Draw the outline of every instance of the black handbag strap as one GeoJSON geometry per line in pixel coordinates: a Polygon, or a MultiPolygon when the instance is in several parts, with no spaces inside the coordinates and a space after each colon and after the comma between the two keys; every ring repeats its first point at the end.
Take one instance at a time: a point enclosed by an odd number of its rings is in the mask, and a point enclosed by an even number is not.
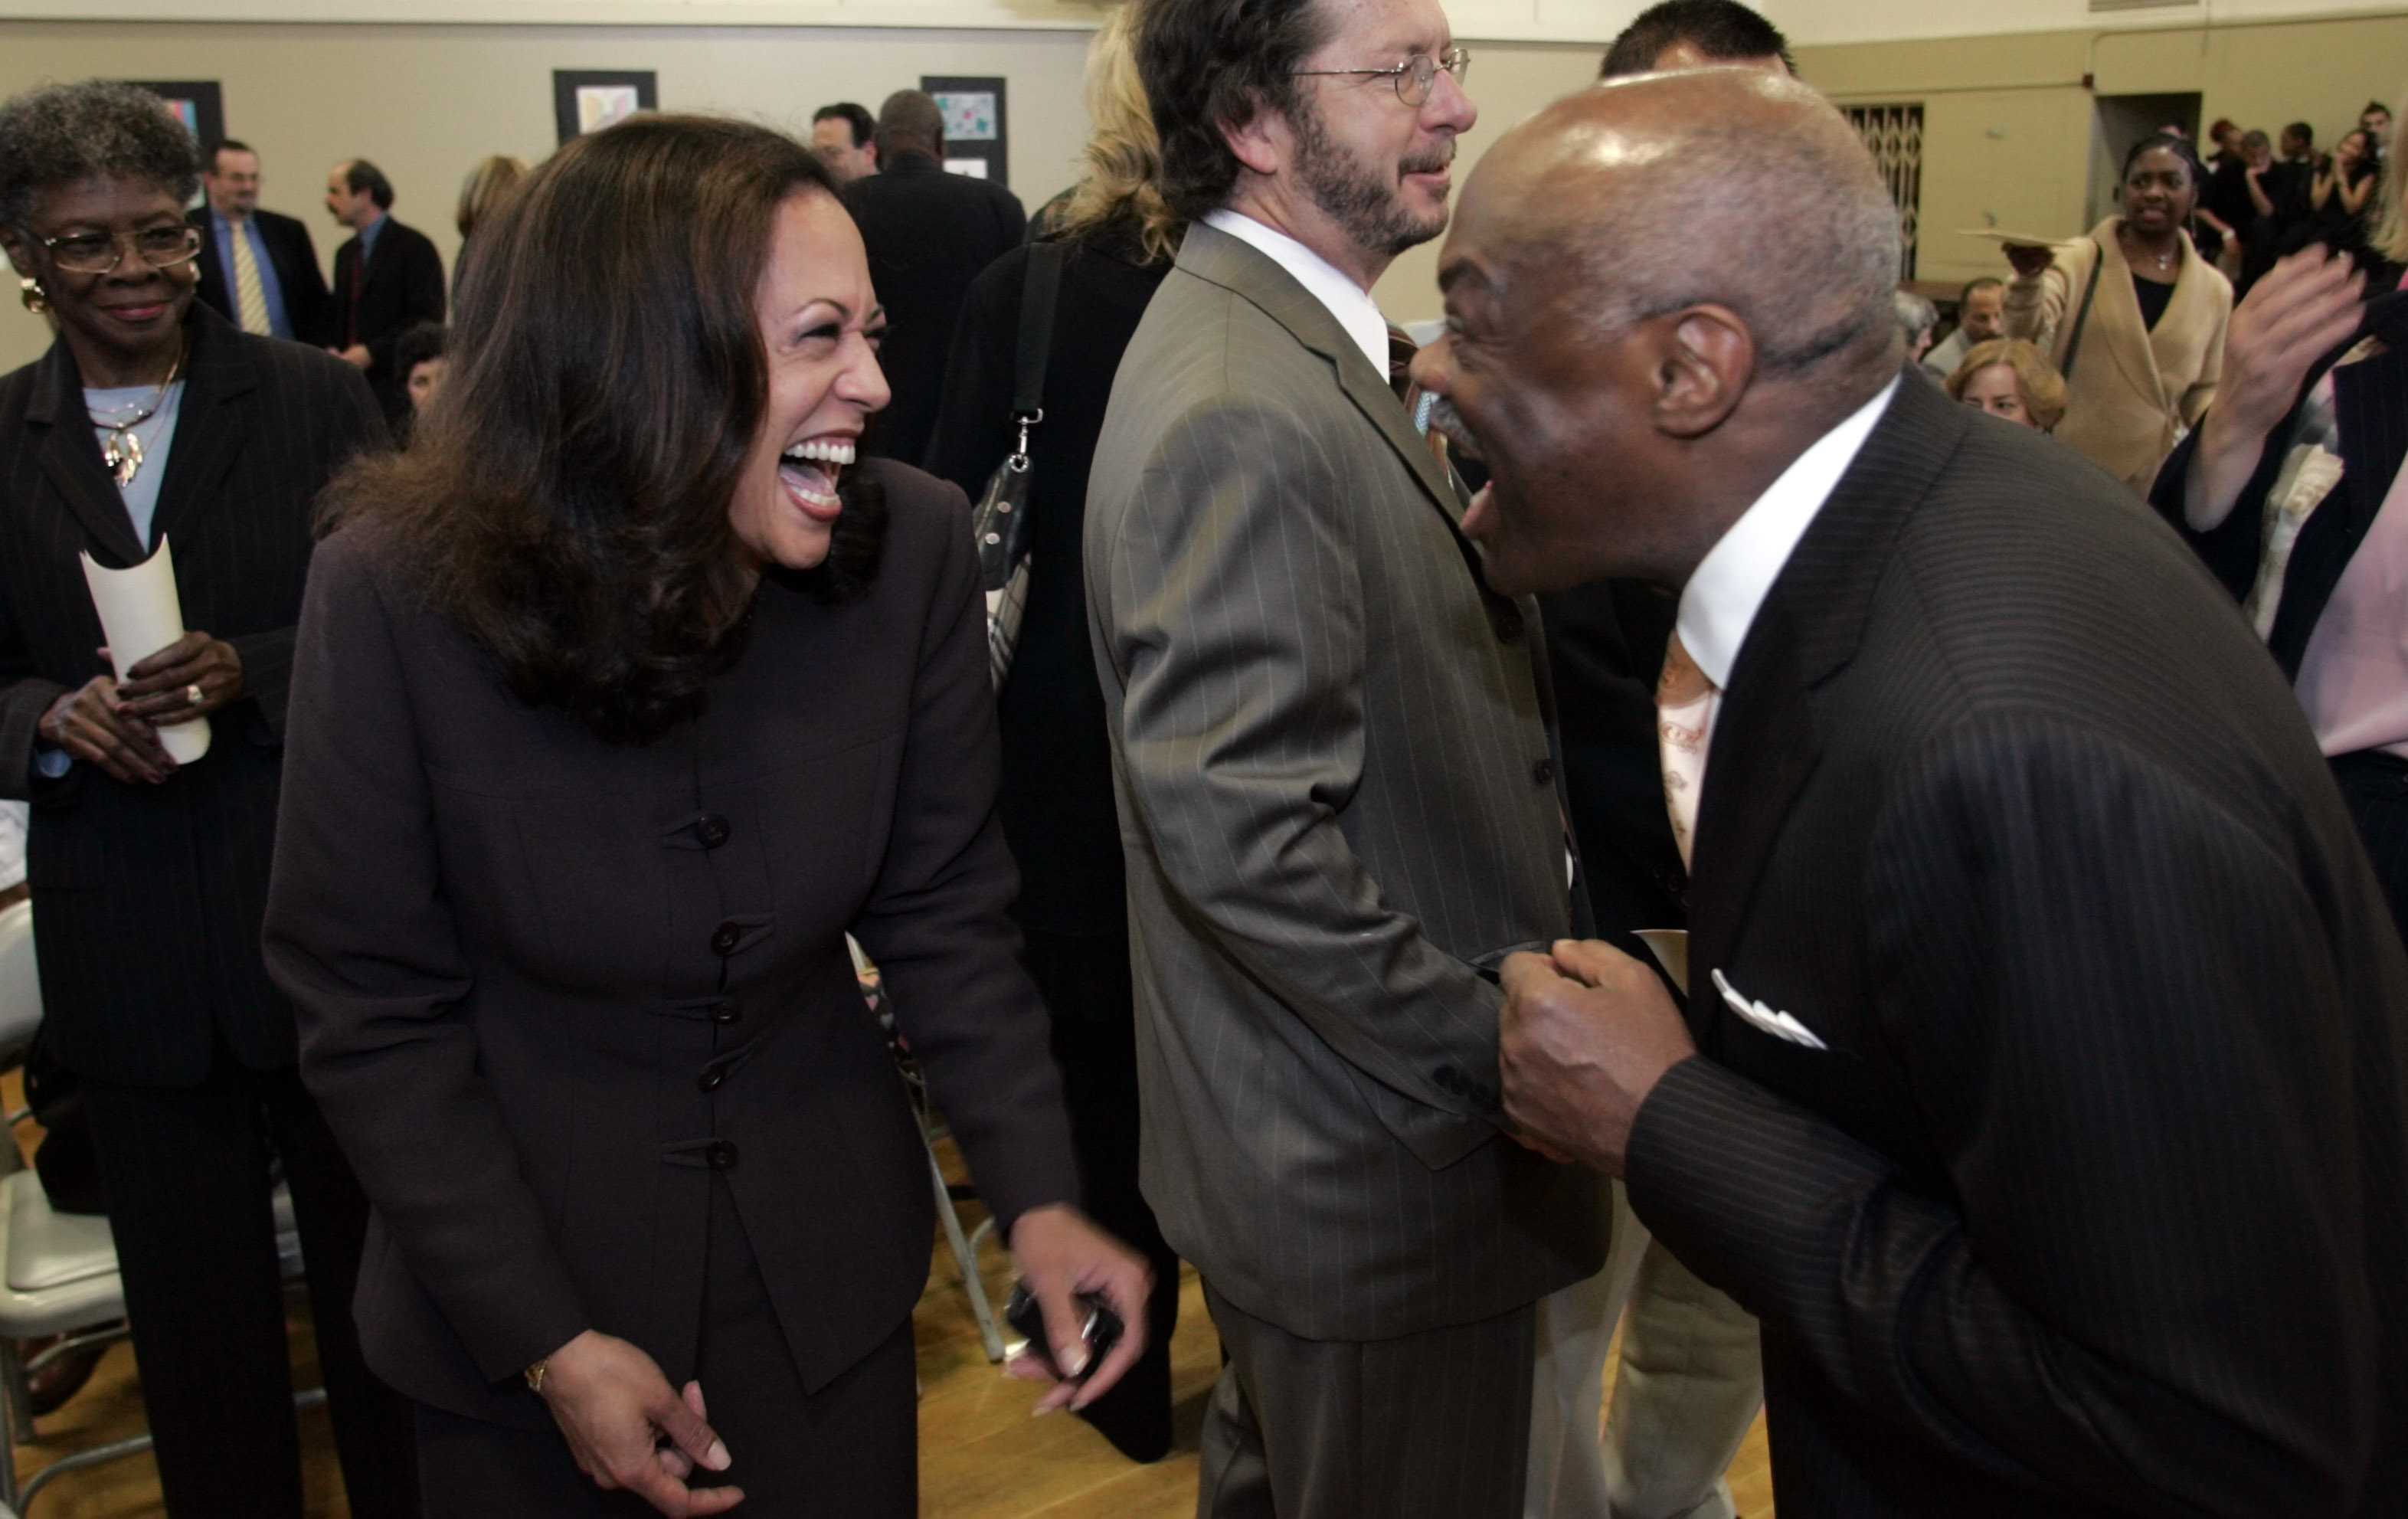
{"type": "Polygon", "coordinates": [[[2060,378],[2070,380],[2092,306],[2104,261],[2103,247],[2093,238],[2093,246],[2097,254],[2066,350],[2065,358],[2060,367],[2060,378]]]}
{"type": "Polygon", "coordinates": [[[1012,419],[1025,423],[1040,419],[1060,280],[1069,249],[1061,242],[1041,242],[1031,245],[1025,272],[1017,348],[1012,419]]]}

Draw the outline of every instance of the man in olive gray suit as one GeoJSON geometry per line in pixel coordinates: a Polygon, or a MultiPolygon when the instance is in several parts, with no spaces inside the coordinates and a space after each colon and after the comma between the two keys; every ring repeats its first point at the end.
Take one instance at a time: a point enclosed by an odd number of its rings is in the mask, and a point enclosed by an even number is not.
{"type": "Polygon", "coordinates": [[[1234,0],[1156,0],[1140,35],[1139,62],[1162,135],[1165,192],[1193,225],[1123,361],[1094,464],[1085,529],[1086,578],[1127,857],[1144,1128],[1142,1183],[1172,1245],[1197,1266],[1229,1359],[1205,1428],[1199,1514],[1516,1519],[1526,1471],[1535,1300],[1598,1269],[1608,1217],[1596,1179],[1514,1143],[1497,1107],[1496,986],[1483,974],[1508,950],[1554,941],[1568,926],[1566,858],[1530,607],[1490,592],[1458,527],[1459,499],[1388,382],[1388,328],[1367,292],[1396,253],[1441,231],[1454,139],[1474,118],[1437,0],[1242,7],[1234,0]]]}

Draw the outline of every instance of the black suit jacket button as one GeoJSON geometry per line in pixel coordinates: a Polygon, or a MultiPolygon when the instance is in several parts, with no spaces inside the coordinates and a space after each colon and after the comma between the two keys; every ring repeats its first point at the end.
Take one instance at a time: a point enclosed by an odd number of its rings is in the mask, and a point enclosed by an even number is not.
{"type": "Polygon", "coordinates": [[[725,843],[732,835],[732,826],[725,817],[716,814],[705,814],[696,824],[696,836],[706,849],[715,849],[725,843]]]}
{"type": "Polygon", "coordinates": [[[710,939],[710,947],[718,955],[726,956],[735,952],[742,939],[742,928],[733,922],[724,922],[714,930],[710,939]]]}
{"type": "Polygon", "coordinates": [[[710,1168],[716,1171],[725,1171],[733,1168],[738,1162],[738,1153],[737,1145],[728,1140],[716,1140],[710,1145],[705,1154],[705,1158],[710,1168]]]}
{"type": "Polygon", "coordinates": [[[1550,785],[1554,781],[1555,771],[1554,761],[1551,757],[1543,756],[1534,761],[1531,772],[1534,783],[1542,786],[1550,785]]]}
{"type": "Polygon", "coordinates": [[[724,1083],[727,1076],[726,1067],[715,1063],[704,1069],[697,1081],[698,1089],[706,1094],[714,1092],[724,1083]]]}
{"type": "Polygon", "coordinates": [[[732,999],[723,999],[711,1005],[710,1014],[710,1022],[722,1025],[732,1025],[739,1023],[742,1017],[741,1004],[732,999]]]}

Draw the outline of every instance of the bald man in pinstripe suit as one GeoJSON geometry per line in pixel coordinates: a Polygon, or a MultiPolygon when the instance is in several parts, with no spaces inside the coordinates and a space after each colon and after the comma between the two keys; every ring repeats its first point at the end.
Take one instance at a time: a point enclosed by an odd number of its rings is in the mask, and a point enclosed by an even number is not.
{"type": "Polygon", "coordinates": [[[1199,1514],[1506,1519],[1518,1514],[1526,1452],[1534,1300],[1597,1269],[1607,1218],[1596,1177],[1541,1157],[1508,1138],[1498,1105],[1495,963],[1568,931],[1565,854],[1532,608],[1489,591],[1459,527],[1460,500],[1389,385],[1387,328],[1367,290],[1396,251],[1440,229],[1453,138],[1473,117],[1455,76],[1444,16],[1430,0],[1302,8],[1268,23],[1223,0],[1165,0],[1146,21],[1139,61],[1165,132],[1166,182],[1196,223],[1124,359],[1093,467],[1085,544],[1089,601],[1127,859],[1144,1122],[1142,1183],[1171,1243],[1197,1266],[1230,1358],[1207,1424],[1199,1514]],[[1328,193],[1331,175],[1353,172],[1362,197],[1328,193]]]}

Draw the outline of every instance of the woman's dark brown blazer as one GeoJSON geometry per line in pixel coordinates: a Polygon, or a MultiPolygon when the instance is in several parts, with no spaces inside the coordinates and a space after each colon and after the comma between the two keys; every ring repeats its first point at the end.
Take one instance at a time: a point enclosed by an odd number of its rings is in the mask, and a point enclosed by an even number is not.
{"type": "Polygon", "coordinates": [[[288,719],[288,762],[266,933],[270,968],[300,1010],[303,1069],[375,1205],[356,1311],[371,1366],[406,1395],[457,1413],[535,1428],[552,1422],[518,1372],[589,1326],[634,1341],[678,1384],[692,1375],[703,1302],[705,1223],[715,1178],[734,1199],[806,1388],[815,1390],[887,1339],[910,1312],[928,1268],[932,1210],[922,1142],[843,943],[850,929],[884,970],[898,1016],[999,1220],[1077,1193],[1042,1006],[1021,971],[1006,908],[1017,882],[994,814],[998,759],[982,614],[962,494],[911,469],[879,464],[892,511],[882,568],[865,595],[828,606],[785,579],[763,584],[742,657],[710,686],[706,712],[644,746],[609,746],[558,710],[520,703],[479,648],[422,601],[378,527],[346,527],[320,546],[305,603],[288,719]]]}

